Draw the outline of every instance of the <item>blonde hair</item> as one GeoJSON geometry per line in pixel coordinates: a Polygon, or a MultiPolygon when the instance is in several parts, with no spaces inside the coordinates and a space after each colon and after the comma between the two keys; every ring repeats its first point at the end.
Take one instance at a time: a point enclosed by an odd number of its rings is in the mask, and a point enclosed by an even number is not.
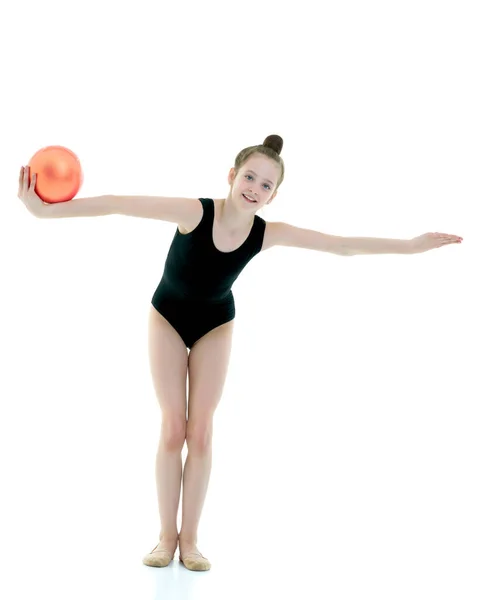
{"type": "Polygon", "coordinates": [[[283,141],[281,137],[277,135],[270,135],[264,140],[263,144],[249,147],[242,149],[236,157],[234,166],[236,173],[253,154],[262,154],[275,161],[280,166],[280,175],[276,187],[277,190],[284,179],[285,169],[283,160],[280,155],[283,145],[283,141]]]}

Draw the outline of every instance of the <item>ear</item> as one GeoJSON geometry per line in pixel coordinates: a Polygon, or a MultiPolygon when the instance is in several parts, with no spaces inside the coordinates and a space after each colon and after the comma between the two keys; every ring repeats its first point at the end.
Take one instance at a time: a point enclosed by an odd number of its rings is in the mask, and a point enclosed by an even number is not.
{"type": "Polygon", "coordinates": [[[229,172],[228,177],[228,182],[230,186],[231,186],[235,178],[236,174],[234,167],[232,167],[229,172]]]}

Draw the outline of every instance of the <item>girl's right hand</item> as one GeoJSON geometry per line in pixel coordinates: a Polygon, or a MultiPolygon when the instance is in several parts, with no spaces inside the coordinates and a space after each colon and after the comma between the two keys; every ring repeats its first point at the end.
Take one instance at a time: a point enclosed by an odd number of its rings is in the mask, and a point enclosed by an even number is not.
{"type": "Polygon", "coordinates": [[[45,207],[45,205],[41,198],[35,193],[36,173],[34,173],[31,179],[30,185],[28,184],[29,178],[30,166],[22,167],[20,172],[19,183],[18,198],[20,198],[30,212],[35,216],[40,217],[45,207]]]}

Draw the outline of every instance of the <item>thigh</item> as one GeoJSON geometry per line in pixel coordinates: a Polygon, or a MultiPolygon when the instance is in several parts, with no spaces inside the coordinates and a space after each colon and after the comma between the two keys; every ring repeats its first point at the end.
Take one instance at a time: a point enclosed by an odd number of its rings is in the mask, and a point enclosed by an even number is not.
{"type": "Polygon", "coordinates": [[[186,411],[187,407],[186,390],[188,363],[188,351],[182,339],[172,325],[151,305],[149,319],[149,352],[150,366],[154,387],[163,415],[169,422],[186,423],[186,411]]]}
{"type": "Polygon", "coordinates": [[[226,378],[231,353],[234,325],[234,320],[231,320],[211,330],[197,341],[190,350],[188,365],[188,379],[189,383],[188,398],[188,424],[196,422],[211,420],[222,395],[226,378]]]}

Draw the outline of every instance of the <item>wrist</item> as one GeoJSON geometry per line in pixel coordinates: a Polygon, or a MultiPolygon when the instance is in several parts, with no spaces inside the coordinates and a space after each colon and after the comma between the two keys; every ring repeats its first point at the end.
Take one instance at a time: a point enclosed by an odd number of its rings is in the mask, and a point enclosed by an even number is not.
{"type": "Polygon", "coordinates": [[[413,254],[418,253],[418,250],[413,238],[408,240],[406,240],[406,254],[413,254]]]}
{"type": "Polygon", "coordinates": [[[48,214],[48,210],[49,204],[42,201],[41,205],[37,207],[36,207],[34,211],[32,211],[32,214],[38,218],[46,218],[48,214]]]}

